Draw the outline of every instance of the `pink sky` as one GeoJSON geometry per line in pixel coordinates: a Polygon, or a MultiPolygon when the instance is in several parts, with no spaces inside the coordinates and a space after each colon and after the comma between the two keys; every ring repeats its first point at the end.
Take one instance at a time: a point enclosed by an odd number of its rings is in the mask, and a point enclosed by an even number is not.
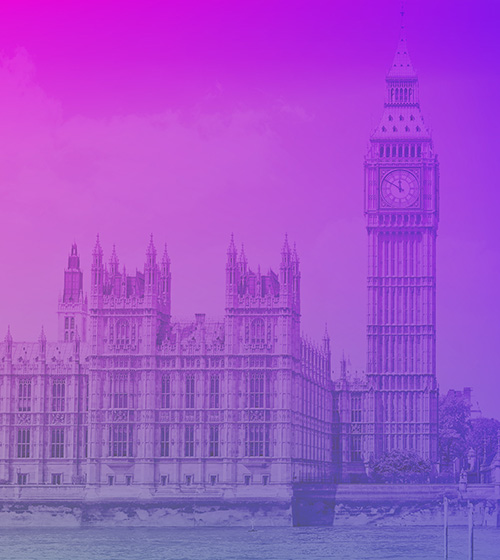
{"type": "MultiPolygon", "coordinates": [[[[19,0],[2,7],[0,22],[0,259],[0,335],[10,323],[14,339],[36,339],[43,323],[49,336],[56,336],[56,310],[67,253],[76,240],[87,273],[96,233],[100,233],[107,260],[114,242],[121,262],[131,271],[143,267],[145,250],[151,231],[158,245],[168,242],[173,274],[173,314],[184,317],[203,311],[212,317],[223,316],[225,255],[231,231],[239,243],[244,242],[251,266],[277,269],[284,233],[296,242],[301,259],[303,330],[318,340],[328,321],[335,368],[343,349],[351,356],[353,371],[365,368],[366,276],[367,247],[363,213],[363,160],[370,132],[382,114],[385,75],[393,58],[399,33],[399,2],[230,1],[196,2],[40,2],[19,0]]],[[[499,182],[500,170],[499,114],[500,4],[494,0],[455,1],[408,0],[406,25],[411,58],[419,73],[423,113],[432,129],[441,165],[441,219],[438,241],[438,376],[442,390],[472,385],[485,414],[499,416],[500,258],[499,182]]]]}

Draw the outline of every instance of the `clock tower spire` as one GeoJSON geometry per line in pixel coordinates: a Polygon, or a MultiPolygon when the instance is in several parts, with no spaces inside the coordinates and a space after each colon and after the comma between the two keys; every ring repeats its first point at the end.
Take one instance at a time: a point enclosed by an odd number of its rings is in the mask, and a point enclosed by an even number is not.
{"type": "Polygon", "coordinates": [[[375,458],[394,449],[412,450],[435,463],[437,459],[437,406],[436,359],[436,239],[438,223],[438,186],[439,174],[437,157],[434,152],[431,135],[421,115],[417,74],[409,57],[403,24],[395,56],[386,78],[386,91],[383,115],[379,125],[371,135],[369,149],[365,159],[365,211],[368,239],[368,279],[367,372],[374,427],[373,434],[367,435],[366,453],[375,458]]]}

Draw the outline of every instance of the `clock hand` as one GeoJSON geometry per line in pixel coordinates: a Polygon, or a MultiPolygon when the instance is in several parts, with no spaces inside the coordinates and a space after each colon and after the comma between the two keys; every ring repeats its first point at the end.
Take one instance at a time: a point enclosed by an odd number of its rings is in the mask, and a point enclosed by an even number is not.
{"type": "Polygon", "coordinates": [[[403,191],[403,190],[399,184],[399,186],[396,184],[386,179],[386,182],[394,186],[401,192],[403,191]]]}

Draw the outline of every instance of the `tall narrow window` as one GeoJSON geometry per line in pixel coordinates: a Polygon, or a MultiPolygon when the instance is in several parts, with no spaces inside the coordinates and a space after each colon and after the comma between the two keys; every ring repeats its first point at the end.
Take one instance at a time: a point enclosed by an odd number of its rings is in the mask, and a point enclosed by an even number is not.
{"type": "Polygon", "coordinates": [[[130,424],[114,424],[109,427],[109,457],[133,457],[133,426],[130,424]]]}
{"type": "Polygon", "coordinates": [[[171,404],[171,381],[169,375],[163,375],[161,383],[161,408],[165,409],[166,408],[170,408],[171,404]]]}
{"type": "Polygon", "coordinates": [[[248,387],[248,404],[249,408],[260,408],[269,407],[269,393],[265,374],[261,372],[253,372],[249,374],[248,387]]]}
{"type": "Polygon", "coordinates": [[[17,458],[30,458],[30,429],[18,429],[17,446],[17,458]]]}
{"type": "Polygon", "coordinates": [[[265,342],[264,323],[263,319],[253,319],[251,326],[251,344],[262,344],[265,342]]]}
{"type": "Polygon", "coordinates": [[[351,435],[351,461],[361,461],[362,459],[362,455],[361,450],[362,444],[361,435],[351,435]]]}
{"type": "Polygon", "coordinates": [[[65,379],[57,378],[52,380],[52,408],[51,406],[53,412],[63,412],[65,409],[65,379]]]}
{"type": "Polygon", "coordinates": [[[185,404],[186,408],[194,408],[195,404],[195,379],[193,374],[188,374],[186,377],[186,383],[185,404]]]}
{"type": "Polygon", "coordinates": [[[64,458],[64,428],[53,428],[51,431],[51,458],[64,458]]]}
{"type": "Polygon", "coordinates": [[[219,425],[210,425],[209,434],[209,457],[219,457],[219,425]]]}
{"type": "Polygon", "coordinates": [[[351,398],[351,422],[361,422],[362,407],[361,406],[361,393],[352,393],[351,398]]]}
{"type": "Polygon", "coordinates": [[[194,457],[194,425],[185,425],[185,457],[194,457]]]}
{"type": "Polygon", "coordinates": [[[19,381],[18,396],[18,412],[27,412],[31,411],[31,379],[22,379],[19,381]]]}
{"type": "Polygon", "coordinates": [[[127,374],[120,373],[112,375],[111,380],[110,408],[119,409],[124,409],[130,407],[132,403],[129,397],[129,378],[127,374]]]}
{"type": "Polygon", "coordinates": [[[210,377],[210,397],[209,408],[219,408],[220,404],[220,378],[218,374],[212,374],[210,377]]]}
{"type": "Polygon", "coordinates": [[[246,428],[245,455],[251,457],[266,457],[270,456],[270,432],[268,424],[248,424],[246,428]]]}
{"type": "Polygon", "coordinates": [[[162,425],[160,429],[160,457],[170,457],[170,429],[169,425],[162,425]]]}

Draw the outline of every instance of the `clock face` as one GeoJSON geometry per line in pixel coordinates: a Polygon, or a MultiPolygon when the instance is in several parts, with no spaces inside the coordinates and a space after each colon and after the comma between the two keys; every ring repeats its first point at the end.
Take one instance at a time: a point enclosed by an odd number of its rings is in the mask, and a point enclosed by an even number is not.
{"type": "Polygon", "coordinates": [[[382,195],[385,201],[390,207],[399,208],[407,208],[414,204],[417,200],[419,196],[419,186],[417,177],[409,171],[404,169],[398,169],[388,173],[382,178],[381,185],[381,189],[382,195]]]}

